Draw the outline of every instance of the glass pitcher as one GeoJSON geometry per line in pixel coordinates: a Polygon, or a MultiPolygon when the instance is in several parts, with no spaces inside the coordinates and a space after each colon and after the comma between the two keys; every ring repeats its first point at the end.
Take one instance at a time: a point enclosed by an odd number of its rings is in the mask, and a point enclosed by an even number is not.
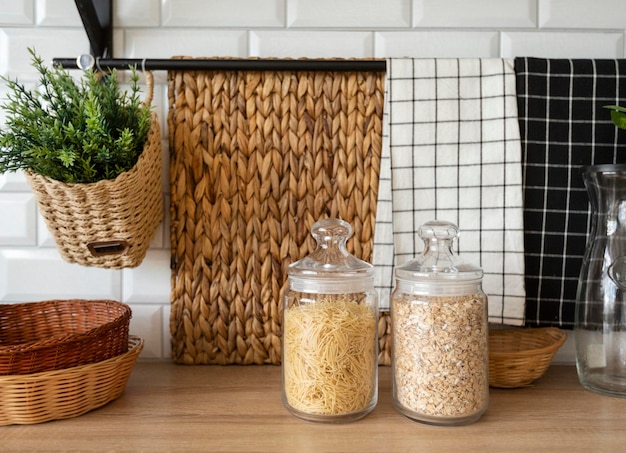
{"type": "Polygon", "coordinates": [[[583,168],[583,179],[588,192],[592,211],[591,228],[581,269],[577,292],[574,333],[576,348],[576,360],[579,379],[582,386],[594,392],[612,396],[626,397],[626,164],[591,166],[583,168]]]}

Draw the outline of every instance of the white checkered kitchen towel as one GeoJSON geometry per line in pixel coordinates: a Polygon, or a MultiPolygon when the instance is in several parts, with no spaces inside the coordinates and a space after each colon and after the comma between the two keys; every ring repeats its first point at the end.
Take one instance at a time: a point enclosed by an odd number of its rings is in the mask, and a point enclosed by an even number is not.
{"type": "Polygon", "coordinates": [[[524,255],[521,152],[513,59],[429,59],[387,59],[386,102],[385,122],[373,263],[377,270],[376,278],[383,308],[388,307],[389,293],[393,285],[392,267],[412,259],[422,251],[423,243],[417,232],[422,224],[433,219],[455,222],[461,231],[456,250],[465,261],[481,266],[485,273],[483,287],[489,298],[489,320],[494,323],[520,325],[524,324],[524,255]]]}

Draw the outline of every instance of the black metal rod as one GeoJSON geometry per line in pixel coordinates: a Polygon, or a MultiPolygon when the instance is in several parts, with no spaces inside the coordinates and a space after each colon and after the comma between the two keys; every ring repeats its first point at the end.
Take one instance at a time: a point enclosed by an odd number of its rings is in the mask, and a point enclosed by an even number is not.
{"type": "MultiPolygon", "coordinates": [[[[297,59],[259,59],[253,58],[245,59],[117,59],[97,58],[95,65],[97,69],[106,70],[115,69],[124,70],[134,66],[142,70],[203,70],[262,71],[266,70],[283,71],[333,71],[356,72],[386,72],[386,60],[369,60],[297,59]]],[[[76,58],[55,58],[52,63],[56,66],[61,66],[67,69],[79,69],[76,58]]]]}

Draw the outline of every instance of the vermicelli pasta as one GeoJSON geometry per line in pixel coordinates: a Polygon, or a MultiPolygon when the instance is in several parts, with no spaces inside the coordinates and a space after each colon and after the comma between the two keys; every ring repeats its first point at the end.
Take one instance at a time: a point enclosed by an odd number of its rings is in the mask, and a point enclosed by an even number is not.
{"type": "Polygon", "coordinates": [[[365,409],[371,402],[376,383],[375,375],[376,359],[376,322],[375,315],[369,306],[348,300],[319,300],[315,303],[295,306],[285,310],[284,329],[284,379],[285,395],[290,406],[297,410],[313,414],[330,415],[345,414],[365,409]]]}

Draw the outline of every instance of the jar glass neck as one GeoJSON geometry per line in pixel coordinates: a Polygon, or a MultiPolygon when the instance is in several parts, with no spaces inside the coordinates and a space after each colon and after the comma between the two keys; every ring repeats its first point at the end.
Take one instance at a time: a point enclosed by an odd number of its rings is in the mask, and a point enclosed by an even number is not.
{"type": "Polygon", "coordinates": [[[430,295],[441,295],[478,294],[482,294],[482,279],[466,280],[457,280],[431,281],[427,279],[423,280],[409,280],[398,278],[396,281],[396,291],[407,293],[430,295]]]}

